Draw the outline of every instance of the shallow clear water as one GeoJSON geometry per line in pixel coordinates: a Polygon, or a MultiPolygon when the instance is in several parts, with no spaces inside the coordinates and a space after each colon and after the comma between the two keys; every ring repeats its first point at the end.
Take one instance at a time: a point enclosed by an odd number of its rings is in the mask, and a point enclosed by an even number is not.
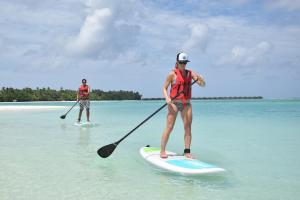
{"type": "MultiPolygon", "coordinates": [[[[17,199],[141,199],[147,200],[160,199],[212,199],[217,200],[246,199],[289,199],[293,200],[299,198],[300,179],[300,130],[300,101],[259,100],[261,101],[193,101],[193,131],[192,152],[199,159],[219,166],[226,169],[226,173],[196,176],[184,176],[170,173],[159,169],[145,162],[139,154],[139,148],[144,145],[159,146],[161,134],[165,125],[166,109],[161,111],[133,133],[120,144],[109,158],[104,159],[99,157],[96,152],[100,147],[117,141],[162,105],[164,101],[119,101],[91,102],[91,119],[95,124],[91,127],[82,127],[74,126],[78,112],[78,107],[71,111],[64,120],[58,118],[66,112],[73,102],[33,103],[1,103],[0,106],[11,105],[60,105],[69,106],[65,109],[25,111],[0,111],[0,200],[17,199]]],[[[181,120],[178,115],[177,122],[168,144],[168,149],[178,152],[183,152],[183,129],[181,120]]]]}

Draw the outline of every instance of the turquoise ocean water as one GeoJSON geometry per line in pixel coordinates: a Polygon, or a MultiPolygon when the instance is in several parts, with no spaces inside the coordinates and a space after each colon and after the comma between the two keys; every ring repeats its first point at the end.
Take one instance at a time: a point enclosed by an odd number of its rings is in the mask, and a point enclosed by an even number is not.
{"type": "MultiPolygon", "coordinates": [[[[162,132],[165,126],[166,109],[161,111],[133,133],[120,144],[109,158],[104,159],[99,157],[96,152],[100,147],[117,141],[162,105],[164,101],[115,101],[91,102],[91,119],[96,125],[89,127],[80,127],[74,126],[78,112],[78,108],[71,111],[64,120],[58,118],[64,114],[73,103],[69,102],[35,103],[0,103],[0,106],[11,105],[60,105],[69,106],[64,109],[24,111],[0,111],[0,200],[37,199],[50,200],[70,199],[74,200],[119,199],[125,200],[140,199],[146,200],[161,199],[216,200],[251,199],[272,200],[276,199],[293,200],[299,199],[300,193],[300,101],[292,100],[252,100],[250,101],[193,101],[192,152],[198,159],[217,165],[226,169],[226,173],[195,176],[184,176],[170,173],[155,167],[145,162],[139,154],[139,148],[145,145],[159,146],[162,132]]],[[[183,152],[183,129],[180,115],[168,144],[168,149],[177,152],[183,152]]]]}

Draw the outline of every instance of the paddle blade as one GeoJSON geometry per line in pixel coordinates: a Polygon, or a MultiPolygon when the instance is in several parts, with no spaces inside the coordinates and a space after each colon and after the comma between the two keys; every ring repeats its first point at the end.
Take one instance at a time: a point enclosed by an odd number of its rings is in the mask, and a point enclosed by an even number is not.
{"type": "Polygon", "coordinates": [[[59,117],[62,119],[65,119],[66,115],[63,115],[59,117]]]}
{"type": "Polygon", "coordinates": [[[117,146],[117,144],[115,143],[114,143],[101,147],[100,150],[99,148],[97,152],[100,157],[105,158],[109,157],[113,152],[117,146]]]}

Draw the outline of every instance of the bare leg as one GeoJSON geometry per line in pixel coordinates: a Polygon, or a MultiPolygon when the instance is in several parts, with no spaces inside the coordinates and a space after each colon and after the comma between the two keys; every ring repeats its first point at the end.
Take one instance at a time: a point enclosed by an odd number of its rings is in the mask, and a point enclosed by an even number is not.
{"type": "Polygon", "coordinates": [[[168,111],[167,118],[166,127],[163,133],[161,140],[161,148],[160,157],[163,158],[167,158],[166,150],[165,150],[167,142],[168,142],[169,136],[172,130],[173,130],[174,124],[175,123],[178,111],[175,105],[173,104],[169,105],[168,106],[168,111]]]}
{"type": "MultiPolygon", "coordinates": [[[[192,107],[191,105],[187,105],[181,113],[181,116],[183,121],[185,133],[184,135],[184,139],[185,149],[190,149],[192,136],[191,134],[192,116],[192,107]]],[[[185,153],[185,156],[188,158],[192,158],[192,155],[189,153],[185,153]]]]}
{"type": "Polygon", "coordinates": [[[90,110],[88,109],[86,109],[87,121],[88,122],[90,122],[89,118],[90,114],[90,110]]]}
{"type": "Polygon", "coordinates": [[[80,108],[79,112],[78,121],[79,123],[81,121],[81,117],[83,110],[83,108],[80,108]]]}

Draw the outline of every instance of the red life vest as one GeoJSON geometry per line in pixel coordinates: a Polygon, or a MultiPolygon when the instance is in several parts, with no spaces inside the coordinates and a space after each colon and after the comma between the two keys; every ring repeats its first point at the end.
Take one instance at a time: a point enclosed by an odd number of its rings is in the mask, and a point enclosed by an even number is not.
{"type": "Polygon", "coordinates": [[[185,74],[186,76],[184,77],[181,72],[177,67],[175,70],[174,69],[176,75],[176,79],[175,83],[171,85],[170,96],[172,98],[174,98],[179,92],[184,91],[179,96],[174,99],[179,100],[181,100],[185,107],[185,104],[186,100],[190,100],[191,98],[191,90],[192,72],[189,70],[185,70],[185,74]]]}
{"type": "Polygon", "coordinates": [[[82,97],[88,98],[89,96],[89,94],[88,85],[83,86],[85,85],[81,85],[79,88],[79,96],[82,97]]]}

